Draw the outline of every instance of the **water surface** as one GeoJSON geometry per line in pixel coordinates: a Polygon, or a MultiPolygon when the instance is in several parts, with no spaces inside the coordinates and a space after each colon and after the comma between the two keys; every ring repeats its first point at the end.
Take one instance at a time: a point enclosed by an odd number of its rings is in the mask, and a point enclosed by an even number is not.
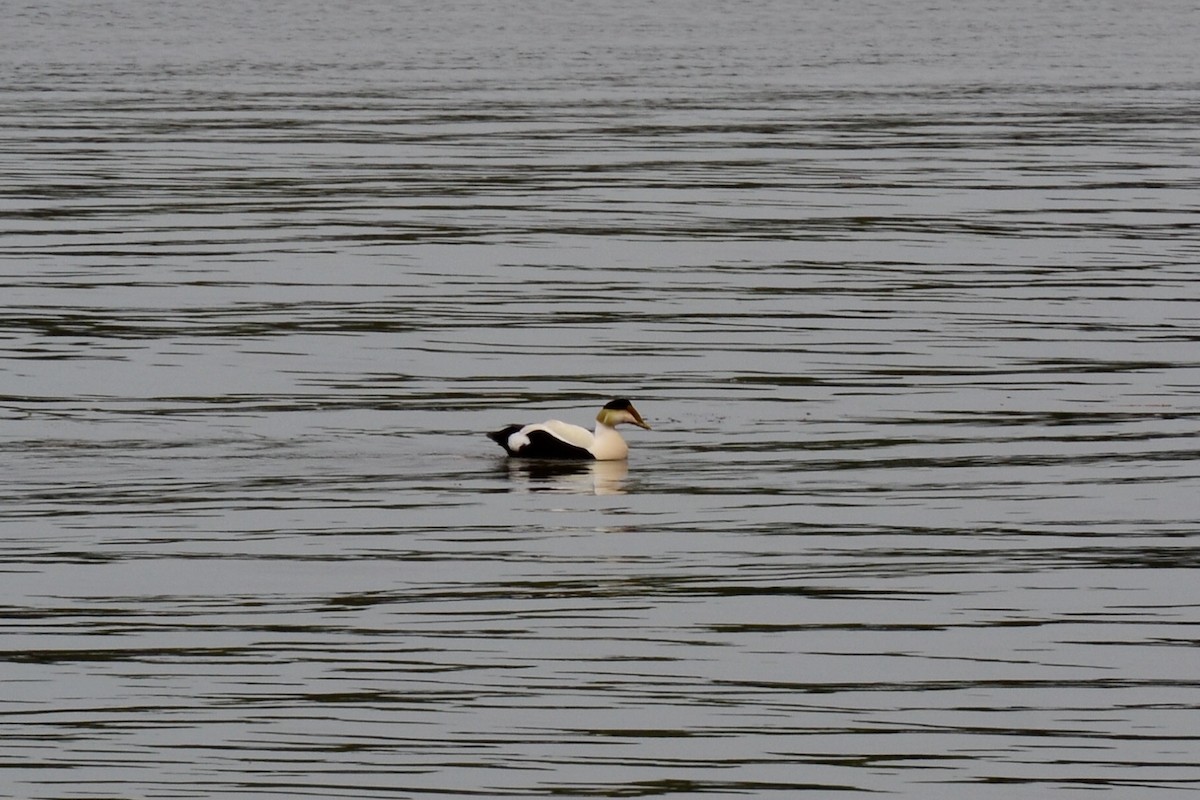
{"type": "Polygon", "coordinates": [[[760,797],[887,795],[923,798],[1190,795],[1200,786],[1197,491],[1200,483],[1196,198],[1200,182],[1200,15],[1186,2],[1065,4],[738,2],[711,7],[666,3],[259,4],[243,10],[216,3],[24,4],[6,14],[0,95],[0,793],[17,797],[760,797]],[[612,396],[630,396],[655,430],[631,430],[629,464],[509,464],[483,431],[553,416],[584,424],[612,396]]]}

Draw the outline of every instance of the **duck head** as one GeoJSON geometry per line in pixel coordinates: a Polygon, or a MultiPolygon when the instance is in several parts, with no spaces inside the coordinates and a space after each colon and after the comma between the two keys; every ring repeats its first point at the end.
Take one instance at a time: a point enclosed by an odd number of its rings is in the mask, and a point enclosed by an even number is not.
{"type": "Polygon", "coordinates": [[[630,423],[649,430],[650,426],[644,421],[639,413],[628,399],[614,399],[605,405],[598,414],[596,418],[599,423],[612,427],[624,423],[630,423]]]}

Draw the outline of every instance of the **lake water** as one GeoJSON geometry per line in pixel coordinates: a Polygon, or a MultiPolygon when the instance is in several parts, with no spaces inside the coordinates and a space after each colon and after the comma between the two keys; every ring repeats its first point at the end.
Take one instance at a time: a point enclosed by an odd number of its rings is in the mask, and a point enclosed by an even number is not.
{"type": "Polygon", "coordinates": [[[17,798],[892,797],[933,798],[1162,797],[1200,792],[1200,13],[1193,2],[660,2],[49,2],[6,5],[0,66],[0,796],[17,798]],[[554,416],[586,425],[611,397],[630,397],[655,430],[629,430],[629,463],[571,466],[507,463],[484,431],[554,416]]]}

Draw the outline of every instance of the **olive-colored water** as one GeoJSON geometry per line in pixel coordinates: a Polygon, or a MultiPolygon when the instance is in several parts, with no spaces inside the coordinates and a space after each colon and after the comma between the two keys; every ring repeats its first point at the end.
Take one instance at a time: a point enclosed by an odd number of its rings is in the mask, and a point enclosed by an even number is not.
{"type": "Polygon", "coordinates": [[[50,2],[6,7],[0,67],[0,796],[25,798],[850,797],[879,793],[910,798],[1160,797],[1200,791],[1200,58],[1200,14],[1193,3],[657,2],[341,3],[50,2]],[[630,396],[655,430],[631,430],[629,464],[545,467],[506,463],[483,431],[553,416],[585,424],[613,396],[630,396]]]}

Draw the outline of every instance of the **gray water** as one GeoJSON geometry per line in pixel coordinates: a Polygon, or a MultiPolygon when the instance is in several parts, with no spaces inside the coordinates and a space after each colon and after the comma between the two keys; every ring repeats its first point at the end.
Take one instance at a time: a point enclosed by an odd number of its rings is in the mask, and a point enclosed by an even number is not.
{"type": "Polygon", "coordinates": [[[263,3],[50,1],[5,6],[0,65],[0,796],[25,798],[850,797],[879,794],[918,798],[1164,797],[1200,792],[1200,265],[1200,13],[1192,2],[729,2],[263,3]],[[630,397],[655,430],[631,430],[629,463],[573,466],[507,463],[484,431],[553,416],[586,425],[610,397],[630,397]]]}

